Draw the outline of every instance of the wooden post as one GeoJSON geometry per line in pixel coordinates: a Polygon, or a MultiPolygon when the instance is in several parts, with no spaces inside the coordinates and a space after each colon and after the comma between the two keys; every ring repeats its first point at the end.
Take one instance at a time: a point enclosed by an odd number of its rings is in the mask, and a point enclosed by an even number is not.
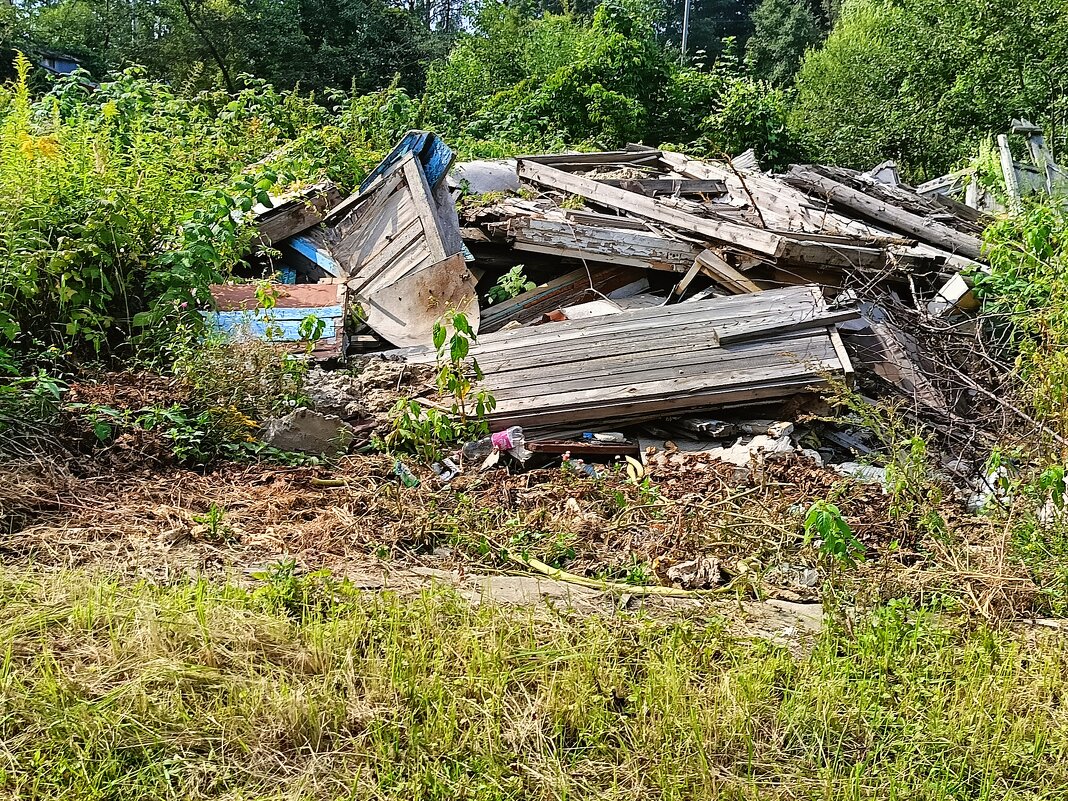
{"type": "Polygon", "coordinates": [[[1009,200],[1010,208],[1016,212],[1021,208],[1021,195],[1015,166],[1011,151],[1009,147],[1007,134],[1000,134],[997,138],[1001,167],[1009,200]]]}

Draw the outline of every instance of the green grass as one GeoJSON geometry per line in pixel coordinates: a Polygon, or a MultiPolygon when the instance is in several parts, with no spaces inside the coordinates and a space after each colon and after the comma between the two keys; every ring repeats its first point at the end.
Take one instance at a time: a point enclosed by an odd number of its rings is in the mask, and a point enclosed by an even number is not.
{"type": "Polygon", "coordinates": [[[281,568],[256,591],[198,583],[166,587],[122,586],[82,574],[0,576],[0,796],[7,798],[120,799],[278,798],[431,799],[1028,799],[1068,797],[1068,646],[1057,637],[954,627],[893,604],[850,629],[831,625],[803,658],[775,644],[732,637],[716,620],[666,623],[634,616],[580,618],[548,609],[472,608],[451,593],[434,590],[412,598],[358,593],[323,577],[299,579],[281,568]]]}

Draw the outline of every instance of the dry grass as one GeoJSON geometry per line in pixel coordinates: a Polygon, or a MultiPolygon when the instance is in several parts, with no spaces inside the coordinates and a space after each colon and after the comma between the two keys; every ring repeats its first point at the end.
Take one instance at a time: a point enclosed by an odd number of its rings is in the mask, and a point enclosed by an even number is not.
{"type": "MultiPolygon", "coordinates": [[[[291,557],[308,570],[327,566],[343,573],[346,562],[377,558],[410,559],[445,544],[458,549],[471,568],[488,569],[509,565],[508,552],[526,554],[586,576],[636,583],[669,583],[668,568],[699,556],[717,561],[727,581],[745,573],[754,577],[778,565],[811,566],[833,581],[838,598],[868,606],[901,597],[959,607],[995,619],[1043,612],[1049,605],[1021,563],[1007,555],[1004,529],[983,518],[948,517],[950,529],[938,539],[923,535],[913,519],[894,515],[891,498],[874,485],[859,485],[794,457],[771,459],[750,471],[702,461],[661,469],[637,484],[618,471],[597,480],[552,468],[510,476],[502,471],[461,477],[448,489],[439,488],[427,470],[421,487],[407,489],[397,483],[387,456],[357,456],[344,459],[334,470],[229,465],[207,474],[174,468],[77,476],[63,468],[33,463],[0,473],[0,546],[7,562],[65,567],[99,567],[157,581],[170,581],[176,576],[221,575],[291,557]],[[827,498],[836,502],[866,548],[867,560],[852,569],[838,569],[803,539],[803,518],[809,503],[827,498]],[[321,486],[314,480],[328,474],[344,486],[321,486]]],[[[768,579],[746,582],[746,591],[792,600],[819,600],[821,588],[775,584],[768,579]]]]}

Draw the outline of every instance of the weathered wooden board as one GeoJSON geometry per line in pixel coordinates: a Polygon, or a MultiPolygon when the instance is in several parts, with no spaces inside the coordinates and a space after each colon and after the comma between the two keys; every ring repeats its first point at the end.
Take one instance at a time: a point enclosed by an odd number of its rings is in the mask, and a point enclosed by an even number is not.
{"type": "Polygon", "coordinates": [[[734,171],[729,166],[697,160],[678,153],[662,151],[662,159],[677,173],[695,179],[714,179],[723,180],[733,201],[744,204],[754,210],[759,225],[783,234],[789,232],[808,236],[822,234],[850,238],[840,241],[844,244],[861,245],[902,244],[901,237],[863,222],[835,212],[812,200],[802,192],[770,176],[757,172],[734,171]]]}
{"type": "Polygon", "coordinates": [[[727,191],[725,182],[718,180],[680,179],[656,178],[648,179],[607,179],[594,176],[597,181],[607,185],[650,196],[722,195],[727,191]]]}
{"type": "Polygon", "coordinates": [[[572,174],[527,159],[518,159],[517,172],[522,178],[563,191],[582,196],[597,204],[634,214],[647,219],[719,242],[735,245],[769,256],[777,256],[781,241],[780,235],[746,225],[700,217],[668,206],[654,199],[603,184],[586,177],[572,174]]]}
{"type": "Polygon", "coordinates": [[[321,230],[313,228],[303,234],[289,238],[279,245],[280,250],[288,263],[307,275],[312,282],[317,281],[323,278],[342,278],[342,270],[331,253],[321,230]]]}
{"type": "Polygon", "coordinates": [[[537,320],[549,312],[597,297],[598,293],[607,295],[640,279],[642,275],[641,271],[630,267],[609,266],[605,267],[594,265],[590,270],[580,269],[568,273],[511,299],[490,306],[482,312],[479,331],[483,336],[496,331],[513,320],[523,325],[537,320]]]}
{"type": "Polygon", "coordinates": [[[462,255],[457,254],[437,263],[421,269],[371,293],[362,306],[365,321],[377,333],[389,342],[400,347],[423,345],[431,341],[434,325],[451,312],[460,312],[466,315],[473,329],[479,328],[479,309],[475,288],[476,280],[467,267],[462,255]]]}
{"type": "MultiPolygon", "coordinates": [[[[482,384],[498,401],[490,419],[495,427],[515,424],[542,430],[594,423],[603,425],[646,419],[723,404],[787,397],[807,387],[819,387],[835,376],[843,378],[852,371],[829,326],[836,320],[858,316],[855,311],[829,308],[816,287],[789,288],[663,307],[623,311],[603,317],[567,321],[484,335],[471,351],[486,374],[482,384]]],[[[430,354],[409,352],[411,361],[424,361],[430,354]]]]}
{"type": "Polygon", "coordinates": [[[978,236],[955,230],[939,220],[917,214],[821,174],[815,169],[795,165],[783,178],[788,184],[824,197],[832,203],[894,230],[905,232],[923,242],[972,259],[979,259],[983,250],[978,236]]]}
{"type": "MultiPolygon", "coordinates": [[[[541,348],[551,343],[564,343],[569,348],[593,341],[598,337],[615,338],[618,334],[635,335],[654,327],[676,328],[691,323],[701,324],[727,334],[755,319],[763,321],[778,316],[783,325],[807,323],[818,327],[824,325],[829,311],[818,287],[798,286],[738,296],[670,306],[660,309],[633,310],[606,320],[573,320],[530,328],[485,334],[479,337],[479,353],[485,354],[541,348]]],[[[855,318],[856,312],[848,312],[855,318]]]]}
{"type": "Polygon", "coordinates": [[[660,151],[649,149],[626,149],[628,150],[584,153],[549,154],[525,156],[521,158],[534,163],[551,166],[557,169],[565,171],[583,172],[599,167],[621,167],[625,166],[636,167],[646,166],[660,170],[660,151]]]}
{"type": "Polygon", "coordinates": [[[714,251],[706,248],[695,256],[695,263],[700,265],[704,272],[715,281],[733,294],[741,294],[762,291],[760,287],[732,266],[721,256],[714,251]]]}
{"type": "Polygon", "coordinates": [[[338,357],[343,355],[345,294],[344,284],[320,284],[273,285],[276,295],[276,305],[269,309],[260,307],[256,284],[213,285],[210,289],[217,310],[204,312],[205,320],[212,329],[224,333],[234,340],[253,338],[290,345],[303,352],[306,346],[300,328],[305,319],[314,317],[323,322],[323,330],[312,346],[312,357],[319,360],[338,357]]]}
{"type": "Polygon", "coordinates": [[[360,185],[359,192],[364,192],[387,173],[408,154],[412,154],[420,163],[428,184],[432,188],[437,187],[447,173],[455,158],[454,153],[439,136],[431,132],[414,130],[406,133],[393,149],[371,172],[360,185]]]}
{"type": "Polygon", "coordinates": [[[511,241],[515,249],[552,254],[602,263],[618,264],[640,268],[684,272],[690,268],[701,247],[649,231],[639,231],[606,227],[602,225],[586,225],[548,219],[538,216],[526,216],[489,226],[492,232],[503,231],[511,241]]]}
{"type": "Polygon", "coordinates": [[[351,296],[367,315],[366,322],[385,339],[402,346],[429,342],[432,325],[450,307],[466,310],[477,328],[475,281],[461,259],[453,260],[462,246],[454,210],[433,194],[415,154],[409,151],[402,154],[369,190],[367,199],[346,216],[324,229],[331,253],[346,275],[351,296]],[[436,314],[429,308],[433,297],[440,306],[436,314]],[[450,212],[454,216],[449,227],[443,221],[450,212]]]}
{"type": "Polygon", "coordinates": [[[251,211],[259,235],[255,244],[258,248],[274,246],[290,237],[300,234],[323,220],[330,210],[342,201],[343,196],[339,188],[332,182],[326,181],[292,193],[272,198],[272,206],[256,205],[251,211]]]}

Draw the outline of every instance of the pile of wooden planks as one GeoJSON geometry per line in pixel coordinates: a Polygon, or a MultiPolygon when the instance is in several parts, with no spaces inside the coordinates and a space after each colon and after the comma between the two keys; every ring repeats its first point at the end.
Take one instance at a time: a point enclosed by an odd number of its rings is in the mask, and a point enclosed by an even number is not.
{"type": "MultiPolygon", "coordinates": [[[[611,425],[635,422],[712,407],[778,399],[837,380],[848,380],[853,369],[833,324],[857,317],[857,311],[830,308],[817,287],[803,286],[649,309],[638,309],[607,316],[562,322],[481,336],[471,353],[486,374],[481,386],[493,395],[497,404],[490,417],[494,427],[519,425],[537,434],[593,424],[611,425]]],[[[433,362],[434,354],[426,349],[406,354],[409,361],[433,362]]]]}
{"type": "Polygon", "coordinates": [[[634,266],[643,269],[685,273],[693,267],[725,293],[738,294],[785,285],[817,282],[833,293],[857,277],[907,283],[916,275],[940,275],[943,279],[981,259],[979,213],[952,201],[933,201],[902,185],[888,186],[861,172],[815,166],[795,167],[782,176],[694,159],[668,151],[632,146],[623,151],[517,158],[516,173],[538,199],[508,197],[490,205],[465,209],[463,231],[474,248],[486,243],[505,244],[521,259],[525,253],[549,254],[577,262],[634,266]]]}
{"type": "MultiPolygon", "coordinates": [[[[274,252],[300,281],[321,281],[344,292],[336,304],[322,305],[331,338],[320,351],[341,354],[346,329],[375,350],[393,347],[409,361],[433,362],[432,331],[449,313],[462,312],[479,336],[471,351],[497,404],[490,418],[494,428],[515,425],[551,436],[586,426],[626,424],[722,406],[767,402],[851,377],[853,367],[835,325],[858,317],[854,295],[884,290],[931,317],[961,314],[970,299],[963,268],[982,268],[981,213],[949,199],[926,197],[900,182],[890,164],[867,173],[815,165],[798,165],[779,175],[761,172],[752,153],[726,164],[639,145],[598,153],[545,154],[459,165],[451,178],[452,153],[445,143],[429,131],[410,131],[349,198],[324,183],[258,211],[261,253],[274,252]]],[[[897,332],[878,321],[879,347],[866,347],[867,358],[883,360],[873,371],[889,383],[928,392],[897,332]]],[[[225,310],[216,323],[233,323],[225,310]]],[[[239,311],[248,318],[247,297],[239,311]]]]}
{"type": "MultiPolygon", "coordinates": [[[[271,204],[252,209],[259,232],[257,246],[261,254],[269,248],[281,255],[279,261],[270,265],[299,286],[321,282],[341,285],[340,312],[329,316],[330,346],[318,350],[333,357],[345,355],[344,321],[348,316],[359,320],[363,329],[373,331],[379,345],[411,346],[431,341],[433,328],[447,310],[463,312],[477,329],[479,308],[476,291],[477,278],[465,257],[455,207],[443,180],[453,161],[453,153],[439,137],[427,131],[410,131],[364,181],[358,192],[344,199],[333,183],[320,184],[273,200],[271,204]],[[337,343],[333,341],[335,315],[339,323],[337,343]]],[[[219,300],[249,284],[213,287],[213,295],[219,300]]],[[[267,328],[252,326],[231,326],[228,331],[246,330],[254,336],[265,337],[267,328]]]]}

